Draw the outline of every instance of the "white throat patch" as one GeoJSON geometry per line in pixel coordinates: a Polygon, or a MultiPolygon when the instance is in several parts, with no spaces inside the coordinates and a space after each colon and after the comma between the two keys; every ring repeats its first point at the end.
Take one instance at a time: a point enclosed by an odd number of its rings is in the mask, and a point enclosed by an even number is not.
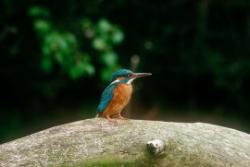
{"type": "Polygon", "coordinates": [[[127,84],[131,84],[135,78],[132,78],[128,80],[127,83],[127,84]]]}
{"type": "Polygon", "coordinates": [[[111,85],[120,81],[121,80],[117,79],[112,82],[109,84],[111,85]]]}
{"type": "MultiPolygon", "coordinates": [[[[134,80],[136,78],[132,78],[130,79],[125,83],[127,84],[131,84],[134,80]]],[[[119,79],[117,79],[112,82],[109,84],[112,85],[112,84],[122,81],[119,79]]]]}

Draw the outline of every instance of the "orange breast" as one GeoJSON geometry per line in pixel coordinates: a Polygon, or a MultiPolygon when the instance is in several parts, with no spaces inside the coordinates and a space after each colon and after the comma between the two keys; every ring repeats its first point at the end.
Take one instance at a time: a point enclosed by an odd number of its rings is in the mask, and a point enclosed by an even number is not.
{"type": "Polygon", "coordinates": [[[105,110],[102,115],[104,116],[107,115],[113,116],[112,115],[120,114],[124,108],[128,103],[130,100],[132,93],[133,90],[132,85],[124,84],[118,84],[114,90],[113,93],[113,97],[107,108],[105,110]]]}

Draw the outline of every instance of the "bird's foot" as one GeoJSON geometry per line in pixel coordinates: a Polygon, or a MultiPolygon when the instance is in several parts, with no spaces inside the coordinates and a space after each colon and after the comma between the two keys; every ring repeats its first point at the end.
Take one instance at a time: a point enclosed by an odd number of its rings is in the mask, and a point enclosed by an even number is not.
{"type": "Polygon", "coordinates": [[[120,115],[119,114],[117,118],[123,120],[128,120],[128,118],[126,118],[120,115]]]}
{"type": "Polygon", "coordinates": [[[110,122],[114,122],[114,120],[108,115],[105,116],[108,121],[110,122]]]}
{"type": "Polygon", "coordinates": [[[114,119],[113,119],[108,115],[105,116],[105,117],[109,122],[110,124],[117,125],[117,121],[114,119]]]}

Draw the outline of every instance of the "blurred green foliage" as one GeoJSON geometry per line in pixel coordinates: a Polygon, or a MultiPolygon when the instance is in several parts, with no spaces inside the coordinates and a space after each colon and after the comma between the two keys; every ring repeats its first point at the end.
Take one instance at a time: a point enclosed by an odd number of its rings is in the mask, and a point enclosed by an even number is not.
{"type": "Polygon", "coordinates": [[[103,67],[101,75],[101,79],[105,81],[109,80],[112,72],[118,65],[118,56],[115,51],[114,47],[122,42],[124,37],[123,33],[118,26],[114,25],[104,18],[102,18],[95,22],[88,18],[78,19],[71,22],[73,25],[67,23],[67,26],[58,25],[51,20],[49,11],[45,8],[34,6],[29,9],[29,14],[33,19],[33,23],[34,29],[40,41],[42,57],[41,65],[44,72],[51,72],[54,64],[59,65],[63,72],[68,74],[71,79],[76,79],[86,75],[91,75],[95,74],[95,67],[92,59],[96,59],[103,64],[103,67]],[[67,29],[67,27],[77,26],[76,30],[67,29]]]}
{"type": "MultiPolygon", "coordinates": [[[[52,106],[73,108],[88,102],[94,109],[101,93],[110,78],[111,72],[120,67],[130,68],[138,66],[137,71],[152,72],[153,76],[149,79],[137,83],[139,89],[140,84],[144,86],[143,91],[137,91],[136,99],[149,108],[156,105],[212,109],[226,111],[223,117],[232,113],[242,115],[242,120],[250,116],[250,92],[249,88],[250,78],[250,1],[246,0],[233,1],[209,0],[194,1],[184,0],[154,1],[120,0],[113,1],[95,0],[76,1],[72,0],[37,0],[33,1],[3,0],[0,4],[0,47],[1,51],[0,62],[0,74],[3,86],[2,96],[4,100],[0,102],[2,127],[9,127],[12,131],[32,120],[39,120],[41,116],[45,119],[58,112],[52,106]],[[132,60],[140,64],[134,65],[132,60]]],[[[0,134],[7,134],[10,129],[6,128],[0,134]]],[[[62,109],[68,117],[73,113],[62,109]]]]}

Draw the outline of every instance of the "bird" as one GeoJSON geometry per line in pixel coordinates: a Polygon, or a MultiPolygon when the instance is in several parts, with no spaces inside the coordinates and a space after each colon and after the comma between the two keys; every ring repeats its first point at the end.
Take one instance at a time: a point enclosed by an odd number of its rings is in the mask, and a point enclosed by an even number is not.
{"type": "Polygon", "coordinates": [[[128,118],[123,117],[121,114],[124,108],[126,107],[130,100],[133,92],[133,88],[132,83],[135,79],[152,75],[152,73],[136,73],[128,69],[120,69],[116,71],[112,74],[112,76],[111,83],[106,87],[102,93],[101,98],[99,104],[97,108],[97,117],[103,117],[109,120],[110,122],[114,118],[122,119],[124,120],[128,118]]]}

